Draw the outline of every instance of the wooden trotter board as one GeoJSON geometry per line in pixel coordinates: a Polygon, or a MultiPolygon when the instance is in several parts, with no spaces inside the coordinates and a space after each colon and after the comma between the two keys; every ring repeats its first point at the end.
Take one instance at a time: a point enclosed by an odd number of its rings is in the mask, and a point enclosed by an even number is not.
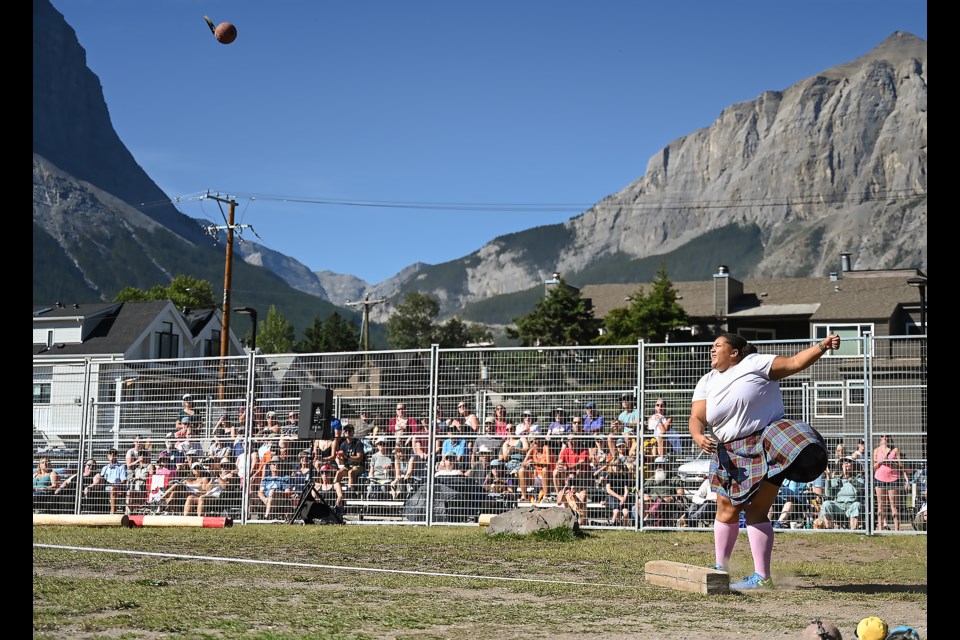
{"type": "Polygon", "coordinates": [[[650,584],[708,595],[729,593],[729,573],[707,567],[662,560],[654,560],[645,563],[645,581],[650,584]]]}

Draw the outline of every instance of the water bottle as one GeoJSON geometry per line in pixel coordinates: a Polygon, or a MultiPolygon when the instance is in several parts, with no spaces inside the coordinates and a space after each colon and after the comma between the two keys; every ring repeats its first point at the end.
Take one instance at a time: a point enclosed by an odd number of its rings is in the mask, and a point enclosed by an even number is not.
{"type": "Polygon", "coordinates": [[[805,520],[804,527],[806,529],[812,529],[813,527],[813,522],[811,517],[807,516],[805,520]]]}

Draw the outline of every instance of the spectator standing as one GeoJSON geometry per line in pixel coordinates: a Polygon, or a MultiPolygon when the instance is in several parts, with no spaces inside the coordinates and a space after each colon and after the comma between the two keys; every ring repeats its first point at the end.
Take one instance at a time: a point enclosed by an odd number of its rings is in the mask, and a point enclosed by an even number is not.
{"type": "Polygon", "coordinates": [[[824,528],[841,528],[836,525],[842,521],[853,531],[859,527],[865,494],[865,480],[861,473],[855,473],[854,466],[855,462],[850,456],[841,458],[841,473],[837,477],[828,467],[825,485],[825,497],[819,515],[823,523],[824,528]]]}
{"type": "Polygon", "coordinates": [[[888,509],[893,522],[893,530],[897,531],[900,529],[898,489],[902,480],[903,468],[898,447],[894,447],[892,435],[880,435],[880,445],[874,449],[873,456],[877,519],[876,528],[882,530],[888,526],[887,513],[888,509]]]}
{"type": "Polygon", "coordinates": [[[110,509],[110,514],[116,514],[117,510],[117,500],[119,495],[125,495],[127,487],[128,471],[127,465],[123,462],[118,461],[118,453],[116,449],[112,448],[107,452],[107,462],[100,471],[100,475],[105,483],[104,489],[107,493],[109,497],[110,509]]]}
{"type": "Polygon", "coordinates": [[[851,459],[858,463],[864,472],[866,469],[866,461],[867,463],[865,448],[865,442],[862,438],[858,440],[857,448],[850,455],[851,459]]]}
{"type": "Polygon", "coordinates": [[[591,400],[586,403],[585,408],[585,412],[582,417],[583,433],[604,433],[604,417],[597,415],[595,402],[591,400]]]}
{"type": "Polygon", "coordinates": [[[656,437],[656,457],[677,456],[681,454],[681,445],[680,438],[672,428],[672,418],[666,415],[666,401],[662,398],[657,398],[654,407],[654,411],[647,420],[647,434],[656,437]],[[667,445],[671,448],[667,452],[667,445]]]}

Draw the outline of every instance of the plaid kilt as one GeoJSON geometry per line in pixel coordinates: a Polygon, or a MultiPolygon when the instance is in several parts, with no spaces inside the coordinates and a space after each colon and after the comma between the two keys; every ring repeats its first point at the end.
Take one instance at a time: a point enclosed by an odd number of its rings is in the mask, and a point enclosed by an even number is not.
{"type": "MultiPolygon", "coordinates": [[[[823,438],[815,429],[803,422],[787,419],[783,419],[769,425],[765,428],[748,436],[720,445],[711,462],[711,485],[714,491],[730,499],[735,506],[748,502],[764,478],[772,478],[785,472],[807,446],[816,445],[822,448],[826,462],[826,446],[823,438]]],[[[791,478],[799,481],[811,481],[815,478],[791,478]]],[[[788,471],[784,477],[792,477],[788,471]]]]}

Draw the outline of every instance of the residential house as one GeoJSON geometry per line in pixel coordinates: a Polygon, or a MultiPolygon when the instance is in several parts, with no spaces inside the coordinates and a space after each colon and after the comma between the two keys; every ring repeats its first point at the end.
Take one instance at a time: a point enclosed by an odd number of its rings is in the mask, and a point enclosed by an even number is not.
{"type": "MultiPolygon", "coordinates": [[[[80,413],[84,397],[99,403],[120,403],[124,393],[136,393],[136,385],[131,383],[140,377],[171,379],[171,388],[188,379],[191,392],[202,395],[222,372],[219,358],[222,326],[220,312],[215,309],[198,311],[180,310],[168,301],[98,303],[65,305],[61,303],[33,308],[33,340],[34,368],[34,428],[62,438],[77,439],[86,417],[80,413]],[[89,360],[102,361],[91,378],[85,380],[83,364],[89,360]]],[[[230,356],[244,356],[243,347],[231,330],[228,343],[230,356]]],[[[94,425],[92,432],[105,425],[94,425]]]]}

